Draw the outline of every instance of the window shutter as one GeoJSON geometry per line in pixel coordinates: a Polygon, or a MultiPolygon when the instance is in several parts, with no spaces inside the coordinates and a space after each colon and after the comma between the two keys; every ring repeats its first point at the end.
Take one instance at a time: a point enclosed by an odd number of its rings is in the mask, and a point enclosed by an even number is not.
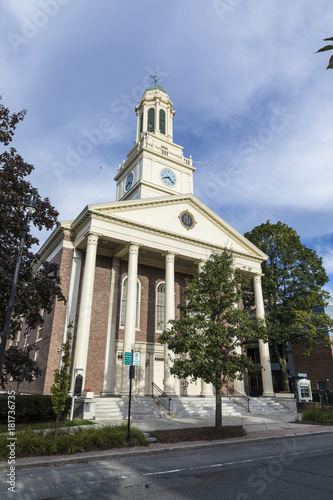
{"type": "Polygon", "coordinates": [[[140,135],[143,131],[143,113],[141,113],[140,120],[140,135]]]}
{"type": "Polygon", "coordinates": [[[148,132],[153,132],[155,129],[155,112],[154,108],[150,108],[148,111],[148,123],[147,128],[148,132]]]}
{"type": "Polygon", "coordinates": [[[161,133],[165,135],[165,111],[161,109],[160,108],[159,117],[159,128],[161,133]]]}

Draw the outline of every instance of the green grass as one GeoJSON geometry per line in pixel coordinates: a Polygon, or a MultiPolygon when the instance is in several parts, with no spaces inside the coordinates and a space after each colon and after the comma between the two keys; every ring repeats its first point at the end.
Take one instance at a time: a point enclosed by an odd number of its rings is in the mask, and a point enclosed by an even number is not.
{"type": "Polygon", "coordinates": [[[302,413],[302,421],[307,420],[316,421],[314,422],[323,423],[332,423],[333,425],[333,407],[331,406],[329,407],[327,406],[325,407],[309,409],[305,409],[302,413]]]}
{"type": "MultiPolygon", "coordinates": [[[[55,429],[55,422],[37,422],[39,423],[21,424],[17,424],[15,427],[15,431],[26,431],[30,430],[49,429],[55,429]]],[[[69,427],[73,427],[87,425],[93,425],[94,423],[93,421],[80,419],[76,419],[72,420],[61,420],[58,427],[64,428],[69,427]]],[[[8,424],[0,424],[0,433],[4,433],[8,432],[8,424]]]]}
{"type": "MultiPolygon", "coordinates": [[[[135,428],[131,428],[130,433],[130,439],[127,444],[127,423],[115,426],[106,426],[99,428],[79,428],[69,432],[63,429],[59,431],[57,442],[54,438],[54,432],[37,431],[29,430],[15,434],[15,454],[16,458],[32,456],[59,455],[67,455],[85,451],[103,450],[128,446],[148,445],[147,439],[141,431],[135,428]]],[[[0,436],[0,458],[7,460],[9,455],[9,450],[7,446],[11,439],[5,433],[0,436]]]]}

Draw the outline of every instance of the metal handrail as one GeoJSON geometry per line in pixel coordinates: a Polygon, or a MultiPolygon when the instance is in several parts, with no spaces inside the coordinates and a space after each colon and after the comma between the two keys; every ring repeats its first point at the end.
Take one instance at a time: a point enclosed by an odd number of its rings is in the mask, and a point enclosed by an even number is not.
{"type": "Polygon", "coordinates": [[[152,383],[152,398],[157,401],[167,410],[169,414],[171,413],[170,408],[172,398],[161,389],[153,382],[152,383]],[[154,388],[158,390],[160,393],[160,395],[159,396],[155,396],[154,393],[154,388]],[[162,398],[166,398],[168,402],[166,404],[160,399],[162,398]]]}
{"type": "Polygon", "coordinates": [[[238,404],[243,407],[248,411],[246,412],[250,412],[249,406],[250,398],[247,396],[239,392],[232,387],[228,385],[227,387],[226,385],[227,391],[227,396],[228,398],[233,400],[236,404],[238,404]]]}

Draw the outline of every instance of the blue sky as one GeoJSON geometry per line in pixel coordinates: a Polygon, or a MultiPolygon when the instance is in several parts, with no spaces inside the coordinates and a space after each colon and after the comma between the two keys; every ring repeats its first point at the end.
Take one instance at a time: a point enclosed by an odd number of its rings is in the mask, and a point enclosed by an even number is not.
{"type": "Polygon", "coordinates": [[[209,165],[198,164],[194,183],[195,195],[242,234],[267,220],[284,222],[297,230],[305,244],[316,249],[323,258],[325,267],[332,278],[327,288],[333,295],[333,181],[332,168],[333,148],[332,133],[333,111],[332,100],[333,71],[325,71],[330,53],[314,54],[324,43],[321,39],[332,36],[333,4],[328,0],[227,0],[215,1],[193,0],[142,0],[138,2],[127,0],[0,0],[1,47],[0,91],[4,104],[14,112],[26,108],[29,113],[17,130],[14,145],[25,160],[35,165],[32,181],[42,196],[48,196],[60,214],[60,220],[71,220],[88,204],[115,200],[114,170],[99,170],[100,165],[115,168],[121,163],[133,145],[136,128],[135,106],[150,82],[149,75],[156,72],[174,104],[174,141],[184,147],[184,156],[192,155],[194,161],[210,161],[209,165]]]}

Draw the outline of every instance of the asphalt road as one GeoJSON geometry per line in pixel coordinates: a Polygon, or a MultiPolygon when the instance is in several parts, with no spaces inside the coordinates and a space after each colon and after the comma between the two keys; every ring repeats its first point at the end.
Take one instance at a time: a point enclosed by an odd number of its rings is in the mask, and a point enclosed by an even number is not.
{"type": "Polygon", "coordinates": [[[172,451],[144,456],[127,456],[121,458],[57,466],[30,468],[16,471],[16,482],[15,493],[8,491],[7,476],[8,471],[1,471],[0,484],[0,496],[3,500],[17,498],[21,500],[62,499],[98,500],[111,499],[123,500],[127,499],[188,500],[198,499],[213,500],[217,499],[244,500],[254,499],[287,500],[327,500],[333,498],[333,432],[322,435],[250,442],[224,447],[209,447],[178,452],[172,451]]]}

